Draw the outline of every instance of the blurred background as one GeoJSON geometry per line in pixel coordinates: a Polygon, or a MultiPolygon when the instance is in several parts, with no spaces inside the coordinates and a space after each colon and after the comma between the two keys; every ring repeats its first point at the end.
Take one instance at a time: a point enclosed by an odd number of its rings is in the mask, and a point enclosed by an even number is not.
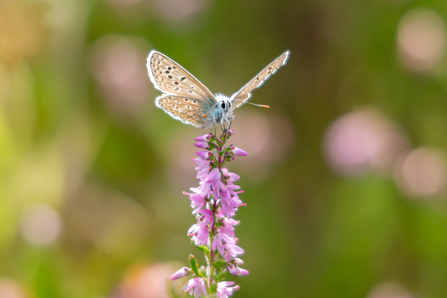
{"type": "Polygon", "coordinates": [[[232,143],[249,153],[229,164],[229,169],[241,175],[242,199],[247,205],[235,215],[242,223],[235,229],[249,276],[234,279],[241,288],[233,297],[374,298],[445,298],[447,291],[447,96],[446,41],[447,1],[443,0],[295,1],[171,0],[1,0],[0,9],[0,298],[144,298],[185,297],[179,289],[187,279],[172,283],[166,279],[187,262],[188,255],[193,252],[204,265],[201,253],[192,247],[185,231],[195,222],[187,197],[181,193],[196,185],[193,138],[207,132],[176,122],[153,104],[158,93],[149,82],[145,65],[148,52],[156,48],[184,66],[212,91],[231,95],[286,49],[292,50],[288,64],[253,94],[251,102],[271,105],[270,111],[247,105],[236,111],[232,143]]]}

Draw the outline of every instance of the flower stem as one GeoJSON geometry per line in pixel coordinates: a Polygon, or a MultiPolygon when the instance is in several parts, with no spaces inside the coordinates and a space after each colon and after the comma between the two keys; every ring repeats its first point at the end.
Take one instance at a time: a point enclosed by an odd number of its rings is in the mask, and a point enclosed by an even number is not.
{"type": "MultiPolygon", "coordinates": [[[[210,208],[212,211],[214,220],[212,225],[210,228],[210,234],[208,246],[210,251],[209,256],[207,260],[207,278],[208,282],[207,286],[208,290],[208,294],[212,294],[216,292],[212,290],[213,277],[215,273],[215,269],[214,262],[215,253],[212,246],[216,232],[216,218],[217,220],[216,214],[218,207],[219,202],[214,198],[210,202],[210,208]]],[[[229,136],[225,130],[219,139],[217,136],[213,136],[217,141],[218,147],[216,148],[217,154],[218,160],[217,158],[217,163],[219,171],[222,171],[222,167],[225,162],[225,156],[221,155],[222,149],[227,140],[229,136]],[[223,135],[223,141],[221,138],[223,135]]]]}

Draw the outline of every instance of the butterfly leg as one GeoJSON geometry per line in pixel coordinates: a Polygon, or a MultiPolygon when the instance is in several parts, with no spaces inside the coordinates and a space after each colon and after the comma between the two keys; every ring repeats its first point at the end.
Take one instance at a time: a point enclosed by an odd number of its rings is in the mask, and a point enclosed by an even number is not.
{"type": "Polygon", "coordinates": [[[225,130],[225,126],[223,122],[224,122],[224,120],[228,121],[226,118],[225,120],[222,116],[221,123],[221,128],[223,133],[225,130]]]}
{"type": "Polygon", "coordinates": [[[228,124],[227,130],[230,130],[231,126],[232,123],[235,117],[234,115],[230,117],[230,120],[226,119],[225,119],[228,124]]]}

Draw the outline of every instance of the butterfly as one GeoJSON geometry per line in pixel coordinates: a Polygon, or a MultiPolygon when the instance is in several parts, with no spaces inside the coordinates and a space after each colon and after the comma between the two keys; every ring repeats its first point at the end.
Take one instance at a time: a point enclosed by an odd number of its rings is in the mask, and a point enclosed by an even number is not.
{"type": "MultiPolygon", "coordinates": [[[[248,102],[251,96],[251,91],[259,87],[273,74],[282,66],[286,64],[290,51],[286,51],[273,61],[237,92],[230,97],[220,94],[213,95],[206,86],[205,86],[184,68],[162,53],[153,50],[149,54],[147,60],[147,65],[149,77],[155,88],[164,93],[155,99],[155,104],[175,119],[179,120],[184,123],[192,125],[201,128],[212,128],[215,124],[220,123],[222,130],[224,130],[224,122],[230,126],[234,119],[233,110],[248,102]]],[[[268,106],[253,104],[249,104],[268,108],[268,106]]]]}

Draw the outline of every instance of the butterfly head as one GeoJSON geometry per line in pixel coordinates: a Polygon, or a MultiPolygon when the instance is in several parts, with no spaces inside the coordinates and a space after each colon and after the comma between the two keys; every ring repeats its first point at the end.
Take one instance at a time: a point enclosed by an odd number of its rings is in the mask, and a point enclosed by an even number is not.
{"type": "Polygon", "coordinates": [[[216,95],[216,100],[218,101],[217,105],[219,110],[223,111],[224,112],[229,112],[232,107],[231,100],[226,96],[219,94],[216,95]]]}

